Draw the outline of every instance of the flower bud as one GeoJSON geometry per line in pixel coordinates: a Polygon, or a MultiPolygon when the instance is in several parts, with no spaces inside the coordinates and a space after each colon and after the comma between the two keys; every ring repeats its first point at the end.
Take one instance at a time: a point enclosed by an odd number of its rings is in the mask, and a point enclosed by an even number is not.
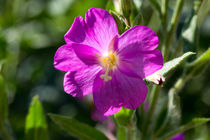
{"type": "Polygon", "coordinates": [[[165,78],[159,73],[157,72],[151,75],[146,77],[146,81],[151,82],[157,85],[162,85],[163,83],[164,81],[165,83],[165,78]]]}

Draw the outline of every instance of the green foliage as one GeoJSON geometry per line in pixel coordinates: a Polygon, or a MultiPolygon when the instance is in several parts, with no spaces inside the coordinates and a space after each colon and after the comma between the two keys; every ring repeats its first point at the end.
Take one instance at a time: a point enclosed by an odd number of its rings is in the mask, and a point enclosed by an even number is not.
{"type": "Polygon", "coordinates": [[[41,103],[39,101],[38,96],[34,96],[31,103],[29,110],[29,112],[26,118],[25,130],[26,138],[28,140],[47,140],[48,138],[47,125],[46,121],[42,107],[41,103]]]}
{"type": "Polygon", "coordinates": [[[180,125],[181,115],[181,111],[180,98],[173,90],[173,89],[169,91],[168,100],[168,106],[167,113],[164,123],[162,125],[157,131],[155,135],[160,135],[164,132],[165,133],[176,128],[180,125]]]}
{"type": "Polygon", "coordinates": [[[202,24],[205,19],[205,18],[210,11],[210,7],[209,9],[210,5],[210,0],[203,0],[199,9],[198,14],[198,18],[197,23],[198,21],[197,25],[198,23],[198,28],[200,28],[202,24]]]}
{"type": "Polygon", "coordinates": [[[8,106],[7,95],[5,89],[4,81],[2,76],[0,74],[0,123],[4,123],[2,122],[5,121],[8,116],[8,106]]]}
{"type": "Polygon", "coordinates": [[[167,140],[172,137],[178,134],[194,127],[196,127],[205,123],[209,122],[210,120],[210,118],[194,118],[192,121],[184,125],[183,125],[180,127],[172,131],[160,138],[160,140],[167,140]]]}
{"type": "Polygon", "coordinates": [[[103,133],[96,129],[86,124],[80,122],[74,119],[58,115],[54,114],[49,114],[50,118],[59,126],[67,132],[73,136],[74,136],[82,140],[108,140],[108,139],[103,133]]]}
{"type": "Polygon", "coordinates": [[[208,66],[210,62],[210,48],[199,57],[194,61],[187,66],[187,73],[188,73],[192,76],[197,76],[201,74],[208,66]]]}
{"type": "Polygon", "coordinates": [[[190,56],[194,55],[196,53],[190,52],[188,52],[179,57],[169,61],[164,64],[163,68],[159,71],[161,75],[162,74],[164,76],[166,76],[169,72],[173,70],[178,66],[187,58],[190,56]]]}

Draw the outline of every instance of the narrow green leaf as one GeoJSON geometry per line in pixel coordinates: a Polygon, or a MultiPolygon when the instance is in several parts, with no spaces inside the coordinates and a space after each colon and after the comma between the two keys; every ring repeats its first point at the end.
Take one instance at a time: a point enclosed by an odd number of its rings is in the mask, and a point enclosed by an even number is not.
{"type": "Polygon", "coordinates": [[[171,71],[181,64],[184,60],[190,56],[196,54],[193,52],[188,52],[184,54],[183,55],[172,60],[165,63],[162,69],[159,71],[161,75],[162,74],[164,76],[165,76],[171,71]]]}
{"type": "Polygon", "coordinates": [[[25,129],[26,139],[29,140],[46,140],[48,139],[47,126],[46,120],[44,115],[41,103],[39,101],[38,96],[34,96],[36,97],[33,97],[32,102],[29,109],[29,112],[26,118],[26,122],[25,129]]]}
{"type": "Polygon", "coordinates": [[[197,76],[201,74],[207,67],[210,61],[210,48],[199,57],[194,61],[191,63],[187,65],[187,73],[188,73],[192,76],[197,76]]]}
{"type": "Polygon", "coordinates": [[[196,127],[210,121],[210,118],[194,118],[192,121],[184,125],[183,125],[180,127],[172,131],[160,138],[160,140],[167,140],[172,137],[178,134],[194,127],[196,127]]]}
{"type": "Polygon", "coordinates": [[[198,58],[193,62],[188,65],[189,66],[194,66],[198,65],[202,63],[206,63],[206,62],[210,61],[210,48],[207,48],[209,49],[205,52],[198,58]]]}
{"type": "Polygon", "coordinates": [[[8,106],[7,95],[6,94],[4,82],[2,77],[0,74],[0,123],[4,123],[2,122],[5,121],[8,116],[8,106]]]}
{"type": "Polygon", "coordinates": [[[199,9],[198,14],[198,18],[197,23],[198,21],[198,28],[200,28],[204,20],[208,13],[209,13],[210,9],[209,6],[210,8],[210,0],[203,0],[203,1],[199,9]]]}
{"type": "Polygon", "coordinates": [[[174,93],[172,89],[169,93],[168,98],[169,98],[168,107],[168,111],[167,116],[169,120],[170,125],[173,127],[177,127],[179,124],[181,117],[181,111],[180,100],[180,96],[179,98],[178,94],[174,93]]]}
{"type": "Polygon", "coordinates": [[[181,111],[180,100],[179,96],[175,93],[174,89],[172,89],[169,91],[168,102],[167,115],[164,122],[163,123],[159,128],[155,134],[157,136],[161,135],[164,132],[165,133],[171,130],[175,129],[179,126],[181,118],[181,111]]]}
{"type": "Polygon", "coordinates": [[[103,133],[92,127],[86,124],[80,122],[74,119],[63,116],[58,115],[54,114],[49,114],[50,117],[55,123],[73,136],[74,136],[82,140],[108,140],[108,139],[103,133]]]}

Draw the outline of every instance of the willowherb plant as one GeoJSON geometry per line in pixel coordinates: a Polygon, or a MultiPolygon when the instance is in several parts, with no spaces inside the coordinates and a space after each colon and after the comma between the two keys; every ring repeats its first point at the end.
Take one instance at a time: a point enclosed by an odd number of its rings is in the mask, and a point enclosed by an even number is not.
{"type": "MultiPolygon", "coordinates": [[[[187,81],[203,72],[210,62],[210,49],[206,50],[203,54],[199,55],[197,46],[199,41],[198,32],[205,17],[209,10],[210,0],[200,0],[194,1],[191,14],[179,33],[177,28],[180,23],[180,16],[183,9],[184,0],[173,1],[175,5],[170,7],[170,0],[108,0],[106,9],[96,8],[90,8],[86,13],[84,18],[80,16],[76,17],[70,28],[64,36],[65,44],[58,48],[54,56],[54,67],[59,70],[66,72],[63,83],[64,91],[74,97],[81,98],[89,94],[93,94],[93,101],[95,109],[92,118],[102,122],[100,123],[104,126],[98,129],[81,122],[75,119],[55,114],[49,114],[50,118],[59,126],[76,138],[84,140],[166,140],[186,140],[185,131],[210,121],[210,118],[194,118],[189,123],[181,124],[181,101],[178,93],[185,85],[187,81]],[[168,83],[173,71],[182,64],[183,66],[182,74],[171,84],[169,88],[164,88],[164,85],[168,83]],[[160,94],[167,94],[162,100],[160,94]]],[[[35,96],[30,106],[29,112],[26,118],[25,133],[27,139],[49,139],[47,132],[47,124],[42,107],[37,96],[35,96]]],[[[5,126],[7,120],[8,112],[6,95],[4,90],[3,94],[0,94],[0,131],[5,139],[14,139],[5,126]]],[[[5,89],[2,76],[0,78],[0,88],[5,89]]]]}

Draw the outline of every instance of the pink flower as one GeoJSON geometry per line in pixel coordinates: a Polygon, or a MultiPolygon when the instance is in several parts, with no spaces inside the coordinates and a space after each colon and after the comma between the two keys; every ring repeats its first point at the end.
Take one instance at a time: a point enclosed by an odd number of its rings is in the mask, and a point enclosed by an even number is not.
{"type": "Polygon", "coordinates": [[[171,140],[184,140],[185,138],[184,134],[183,133],[179,133],[179,134],[170,139],[171,140]]]}
{"type": "Polygon", "coordinates": [[[81,97],[93,92],[94,104],[99,111],[106,116],[111,115],[119,111],[123,107],[131,109],[135,109],[144,101],[147,94],[147,89],[146,85],[142,79],[152,74],[162,68],[163,64],[163,59],[160,50],[153,50],[159,45],[158,37],[153,30],[145,26],[139,25],[128,30],[120,36],[118,36],[118,31],[117,26],[112,16],[105,10],[97,8],[91,8],[86,12],[85,20],[81,17],[76,17],[71,27],[64,37],[66,44],[60,47],[57,51],[54,58],[54,66],[58,69],[66,72],[64,79],[64,91],[75,97],[81,97]]]}

